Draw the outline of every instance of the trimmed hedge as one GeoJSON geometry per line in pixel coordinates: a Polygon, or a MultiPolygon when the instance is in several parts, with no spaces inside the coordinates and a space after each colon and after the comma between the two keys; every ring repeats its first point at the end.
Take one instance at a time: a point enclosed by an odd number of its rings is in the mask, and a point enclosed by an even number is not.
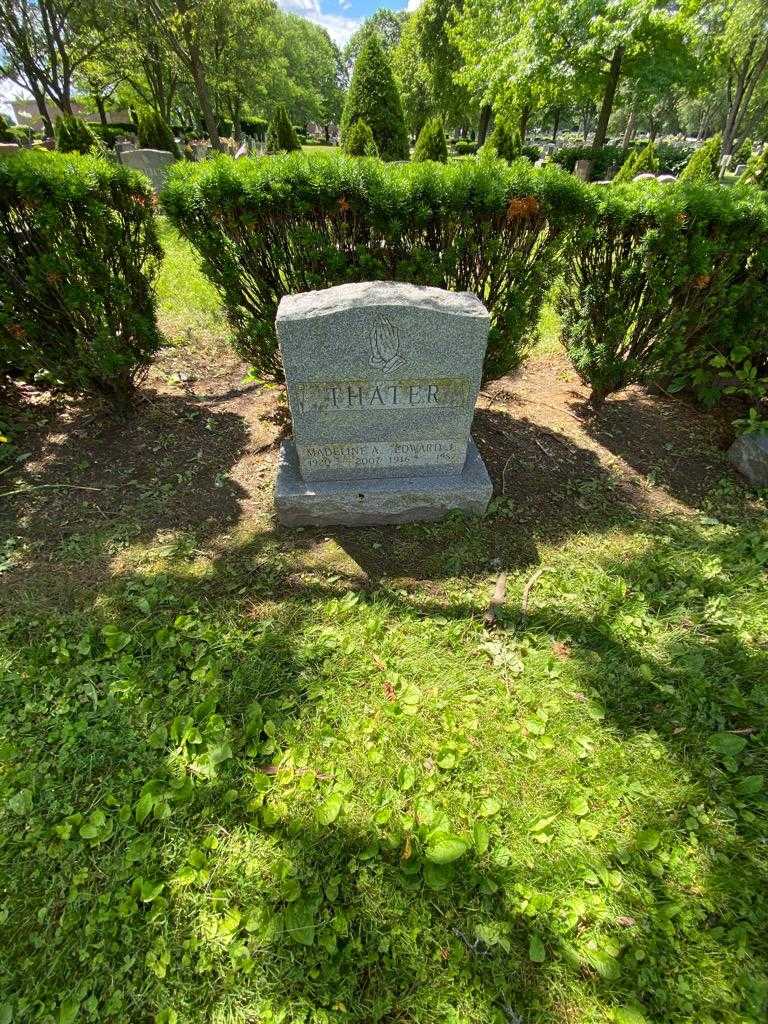
{"type": "Polygon", "coordinates": [[[161,200],[169,218],[202,254],[204,270],[221,291],[239,352],[264,375],[283,378],[273,323],[279,301],[284,294],[361,280],[397,280],[474,292],[485,301],[492,318],[484,377],[497,378],[516,368],[533,336],[543,298],[557,270],[567,233],[589,204],[587,186],[556,168],[535,169],[525,160],[510,165],[498,160],[389,165],[377,160],[331,155],[322,160],[299,154],[245,161],[223,157],[201,164],[180,164],[171,169],[161,200]]]}
{"type": "Polygon", "coordinates": [[[591,190],[594,208],[570,247],[557,304],[562,319],[564,344],[580,377],[592,387],[592,403],[598,407],[608,395],[633,383],[665,380],[677,388],[692,387],[703,398],[711,397],[721,370],[728,365],[733,373],[768,349],[768,207],[755,189],[730,189],[682,182],[664,186],[654,182],[640,182],[591,190]]]}
{"type": "Polygon", "coordinates": [[[162,341],[155,322],[155,303],[152,282],[162,255],[156,233],[152,189],[142,175],[99,158],[31,151],[0,162],[0,364],[27,381],[43,379],[45,386],[69,392],[102,396],[116,408],[126,408],[138,376],[145,370],[162,341]]]}

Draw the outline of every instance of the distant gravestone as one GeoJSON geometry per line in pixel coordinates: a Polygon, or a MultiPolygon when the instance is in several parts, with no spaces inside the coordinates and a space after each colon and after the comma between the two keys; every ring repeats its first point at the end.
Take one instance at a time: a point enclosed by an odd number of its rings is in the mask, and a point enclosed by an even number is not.
{"type": "Polygon", "coordinates": [[[401,283],[370,282],[287,296],[280,303],[276,322],[293,424],[293,438],[282,445],[275,495],[278,520],[289,526],[344,524],[394,523],[439,518],[454,509],[477,515],[484,514],[493,486],[470,434],[490,322],[486,308],[476,296],[401,283]]]}
{"type": "Polygon", "coordinates": [[[0,143],[0,156],[8,156],[19,152],[20,148],[18,144],[14,143],[0,143]]]}
{"type": "Polygon", "coordinates": [[[661,183],[672,183],[678,180],[675,175],[667,174],[661,174],[657,176],[657,180],[661,183]]]}
{"type": "Polygon", "coordinates": [[[170,152],[162,150],[146,149],[124,150],[120,155],[121,162],[127,167],[141,171],[149,177],[155,191],[159,191],[163,187],[169,165],[173,163],[175,158],[170,152]]]}
{"type": "Polygon", "coordinates": [[[735,440],[728,452],[728,459],[735,467],[754,487],[768,487],[768,433],[753,432],[742,435],[735,440]]]}
{"type": "Polygon", "coordinates": [[[650,172],[645,172],[637,175],[631,180],[635,181],[656,180],[656,175],[650,172]]]}
{"type": "Polygon", "coordinates": [[[591,173],[591,161],[586,159],[580,159],[575,162],[574,175],[584,181],[588,181],[591,173]]]}
{"type": "Polygon", "coordinates": [[[736,166],[735,171],[736,176],[740,177],[746,170],[748,164],[744,163],[741,163],[736,166]]]}

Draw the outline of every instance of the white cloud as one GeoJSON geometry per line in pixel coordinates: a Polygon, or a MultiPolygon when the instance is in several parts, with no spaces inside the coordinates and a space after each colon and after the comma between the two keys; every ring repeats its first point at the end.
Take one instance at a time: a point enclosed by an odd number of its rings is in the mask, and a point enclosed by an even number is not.
{"type": "Polygon", "coordinates": [[[30,99],[31,95],[29,92],[8,79],[0,78],[0,112],[6,116],[12,115],[12,109],[9,101],[15,99],[30,99]]]}
{"type": "Polygon", "coordinates": [[[415,12],[422,4],[424,0],[408,0],[406,10],[411,13],[415,12]]]}
{"type": "MultiPolygon", "coordinates": [[[[334,14],[327,14],[322,11],[320,0],[279,0],[281,6],[289,12],[302,16],[326,29],[330,36],[339,46],[344,46],[361,24],[363,20],[334,14]]],[[[341,2],[339,6],[346,10],[350,6],[350,2],[341,2]]]]}

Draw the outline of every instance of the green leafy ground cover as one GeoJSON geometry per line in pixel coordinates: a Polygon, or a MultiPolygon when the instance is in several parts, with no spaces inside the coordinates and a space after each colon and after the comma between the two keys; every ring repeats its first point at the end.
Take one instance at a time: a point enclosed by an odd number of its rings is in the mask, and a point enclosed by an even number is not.
{"type": "MultiPolygon", "coordinates": [[[[606,489],[588,481],[573,491],[569,528],[520,527],[512,499],[497,499],[482,527],[462,520],[332,535],[349,553],[402,568],[361,578],[323,554],[334,545],[325,533],[276,531],[262,512],[207,537],[182,522],[172,536],[140,529],[141,503],[51,547],[36,578],[23,577],[24,550],[0,535],[0,678],[0,1021],[331,1024],[374,1022],[428,1024],[763,1022],[768,992],[768,917],[765,777],[768,773],[768,531],[762,514],[730,483],[718,487],[686,515],[615,512],[606,489]],[[498,630],[481,625],[501,551],[509,585],[498,630]],[[72,564],[108,569],[52,602],[48,590],[72,564]]],[[[206,290],[189,284],[191,333],[208,316],[206,290]]]]}

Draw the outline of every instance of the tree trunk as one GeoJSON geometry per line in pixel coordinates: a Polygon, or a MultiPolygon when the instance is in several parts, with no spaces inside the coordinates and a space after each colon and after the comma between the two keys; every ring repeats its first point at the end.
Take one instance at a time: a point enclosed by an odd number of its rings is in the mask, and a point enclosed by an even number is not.
{"type": "Polygon", "coordinates": [[[552,143],[556,144],[559,125],[560,121],[561,111],[560,107],[556,107],[553,114],[553,120],[552,143]]]}
{"type": "Polygon", "coordinates": [[[196,93],[212,148],[218,152],[222,151],[217,125],[212,106],[205,74],[197,44],[189,40],[189,52],[192,74],[196,93]]]}
{"type": "Polygon", "coordinates": [[[634,104],[629,115],[622,143],[622,150],[626,153],[633,138],[635,133],[636,121],[636,110],[634,104]]]}
{"type": "Polygon", "coordinates": [[[735,138],[744,113],[749,106],[756,86],[762,77],[768,65],[768,45],[765,46],[757,63],[748,73],[744,67],[740,68],[736,88],[729,109],[723,134],[722,155],[731,155],[733,151],[735,138]]]}
{"type": "Polygon", "coordinates": [[[103,97],[99,94],[94,94],[93,98],[97,107],[101,125],[105,126],[108,124],[103,97]]]}
{"type": "Polygon", "coordinates": [[[478,147],[482,146],[485,142],[491,115],[491,106],[485,103],[480,110],[477,137],[478,147]]]}
{"type": "Polygon", "coordinates": [[[232,115],[234,136],[239,145],[242,141],[241,108],[242,107],[242,103],[239,95],[235,97],[232,106],[232,115]]]}
{"type": "Polygon", "coordinates": [[[531,111],[530,105],[525,105],[520,112],[519,127],[519,131],[521,143],[524,143],[526,136],[527,126],[531,111]]]}
{"type": "Polygon", "coordinates": [[[44,123],[47,137],[52,138],[54,135],[54,128],[47,106],[45,94],[36,80],[25,71],[30,90],[35,100],[40,114],[44,123]]]}
{"type": "Polygon", "coordinates": [[[655,143],[658,132],[658,125],[656,120],[651,114],[649,121],[649,143],[655,143]]]}
{"type": "Polygon", "coordinates": [[[601,107],[593,141],[593,152],[595,153],[604,146],[609,122],[619,81],[624,53],[624,48],[618,45],[613,51],[601,107]]]}

